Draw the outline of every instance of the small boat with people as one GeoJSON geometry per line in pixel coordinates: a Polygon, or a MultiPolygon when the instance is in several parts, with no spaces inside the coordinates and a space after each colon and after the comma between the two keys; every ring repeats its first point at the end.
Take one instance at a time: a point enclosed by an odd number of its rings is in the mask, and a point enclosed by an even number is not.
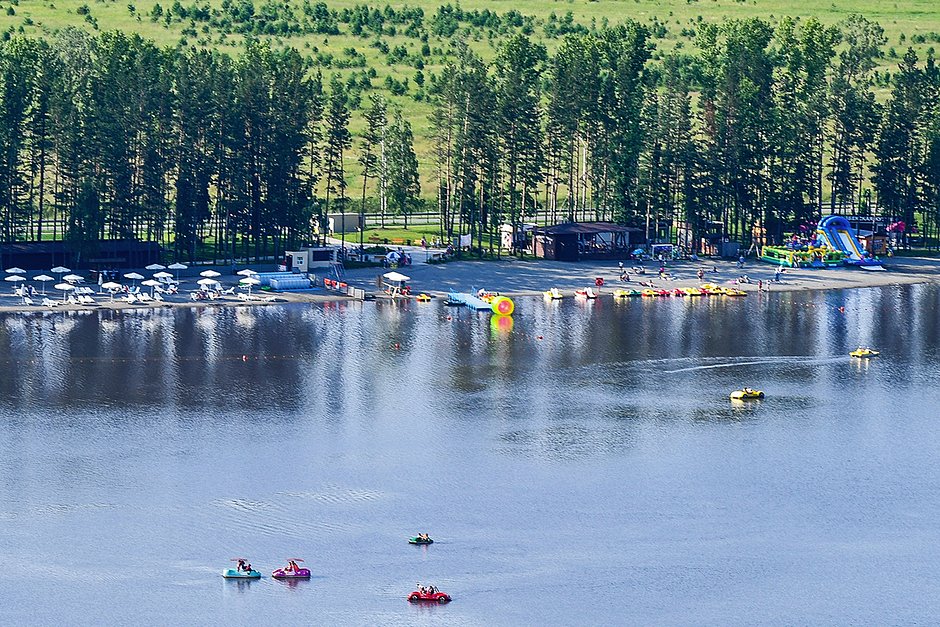
{"type": "Polygon", "coordinates": [[[858,347],[857,349],[850,352],[850,356],[854,358],[858,358],[862,359],[874,357],[878,356],[881,352],[865,347],[858,347]]]}
{"type": "Polygon", "coordinates": [[[408,597],[408,602],[432,602],[442,604],[450,602],[452,599],[449,595],[441,591],[434,586],[423,586],[417,583],[416,590],[410,593],[408,597]]]}
{"type": "Polygon", "coordinates": [[[232,558],[232,561],[237,562],[236,567],[223,570],[222,577],[228,579],[260,579],[263,575],[258,571],[253,569],[250,563],[244,558],[232,558]]]}
{"type": "Polygon", "coordinates": [[[285,567],[274,570],[272,574],[272,578],[277,579],[310,579],[311,575],[310,570],[304,567],[301,567],[296,563],[305,561],[299,558],[291,558],[285,567]]]}
{"type": "Polygon", "coordinates": [[[418,535],[409,539],[409,543],[415,545],[428,545],[433,543],[433,539],[431,539],[427,533],[419,533],[418,535]]]}
{"type": "Polygon", "coordinates": [[[762,400],[765,396],[764,391],[757,390],[747,387],[733,391],[729,396],[731,400],[762,400]]]}
{"type": "Polygon", "coordinates": [[[559,300],[563,298],[563,294],[556,288],[553,287],[543,293],[544,297],[549,300],[559,300]]]}
{"type": "Polygon", "coordinates": [[[428,294],[424,293],[421,293],[414,297],[417,302],[431,302],[432,298],[433,297],[428,294]]]}

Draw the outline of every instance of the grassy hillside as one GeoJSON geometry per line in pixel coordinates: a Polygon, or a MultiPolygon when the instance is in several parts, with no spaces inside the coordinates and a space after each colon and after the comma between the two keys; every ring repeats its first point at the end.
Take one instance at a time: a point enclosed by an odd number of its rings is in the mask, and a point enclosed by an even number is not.
{"type": "MultiPolygon", "coordinates": [[[[773,23],[783,16],[816,17],[825,23],[836,23],[852,13],[860,13],[882,25],[888,39],[882,65],[889,69],[895,64],[894,56],[912,45],[922,57],[930,47],[940,47],[940,3],[936,0],[800,0],[583,0],[553,1],[529,0],[464,0],[458,4],[464,12],[495,12],[502,24],[474,26],[469,20],[457,21],[455,31],[433,27],[442,0],[415,0],[372,4],[370,8],[382,11],[389,5],[398,12],[419,7],[423,12],[420,29],[408,28],[414,20],[386,20],[383,26],[365,28],[357,35],[351,21],[336,21],[326,27],[314,0],[161,0],[0,0],[0,30],[47,36],[67,26],[99,31],[116,29],[136,33],[166,46],[195,45],[236,53],[247,32],[279,46],[292,46],[313,58],[325,73],[356,74],[364,80],[371,67],[371,86],[402,106],[414,129],[425,196],[433,189],[427,114],[429,110],[419,82],[442,70],[452,38],[463,37],[485,58],[491,58],[504,35],[521,30],[544,42],[550,50],[559,44],[565,31],[631,18],[652,26],[658,52],[679,47],[694,49],[695,31],[701,22],[717,22],[727,18],[761,17],[773,23]]],[[[326,0],[325,7],[338,13],[366,4],[352,0],[326,0]]],[[[358,197],[355,157],[349,162],[350,195],[358,197]]],[[[361,127],[361,117],[354,113],[351,126],[354,133],[361,127]]]]}

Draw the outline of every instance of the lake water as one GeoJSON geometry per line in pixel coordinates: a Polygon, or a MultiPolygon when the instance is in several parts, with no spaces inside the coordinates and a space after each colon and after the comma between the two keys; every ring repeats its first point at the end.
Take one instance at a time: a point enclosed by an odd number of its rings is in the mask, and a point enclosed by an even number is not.
{"type": "Polygon", "coordinates": [[[0,320],[0,618],[4,624],[222,624],[491,625],[934,623],[940,614],[940,424],[938,418],[940,291],[929,285],[837,292],[720,298],[547,303],[521,299],[512,323],[433,303],[376,303],[4,316],[0,320]],[[417,581],[434,584],[455,597],[447,606],[415,606],[404,600],[417,581]],[[289,557],[305,558],[313,580],[290,585],[266,577],[289,557]],[[267,576],[256,582],[224,581],[219,575],[233,557],[246,557],[267,576]],[[765,390],[764,402],[732,406],[726,395],[743,384],[765,390]],[[851,361],[846,353],[860,344],[880,348],[883,356],[868,362],[851,361]],[[431,547],[409,546],[406,539],[423,530],[436,540],[431,547]]]}

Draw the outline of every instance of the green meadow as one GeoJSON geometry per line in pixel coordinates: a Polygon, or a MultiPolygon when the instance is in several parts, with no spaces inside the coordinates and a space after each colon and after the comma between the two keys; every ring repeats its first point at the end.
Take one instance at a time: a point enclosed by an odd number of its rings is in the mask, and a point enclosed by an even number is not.
{"type": "MultiPolygon", "coordinates": [[[[694,51],[696,27],[704,22],[719,22],[726,19],[759,17],[775,24],[782,17],[814,18],[831,25],[856,12],[882,24],[888,41],[883,51],[881,72],[892,70],[898,57],[910,46],[923,58],[930,50],[940,47],[940,3],[936,0],[908,0],[901,2],[878,0],[607,0],[592,1],[466,0],[457,3],[464,12],[488,10],[502,16],[513,10],[528,18],[528,33],[552,51],[564,37],[551,32],[551,25],[565,22],[586,27],[632,19],[652,27],[657,54],[678,48],[694,51]]],[[[462,21],[453,36],[434,35],[429,27],[438,7],[448,2],[421,0],[384,2],[368,5],[373,9],[422,8],[427,41],[406,34],[400,25],[395,34],[383,33],[380,38],[370,29],[357,36],[350,32],[349,23],[337,23],[339,34],[276,33],[250,35],[278,47],[293,47],[310,56],[326,76],[373,70],[372,91],[380,93],[402,108],[413,128],[422,174],[423,196],[433,195],[433,168],[428,125],[429,106],[417,81],[442,72],[453,38],[465,39],[484,59],[491,59],[509,30],[472,26],[462,21]],[[408,58],[394,60],[376,46],[377,39],[390,49],[403,46],[408,58]],[[389,89],[388,78],[407,86],[405,92],[389,89]],[[413,59],[421,58],[420,76],[413,59]],[[420,54],[425,42],[431,54],[420,54]]],[[[245,38],[235,28],[215,25],[201,19],[166,19],[175,2],[96,0],[0,0],[0,31],[50,37],[63,28],[74,27],[93,32],[116,30],[137,33],[164,46],[197,46],[237,54],[245,38]],[[162,18],[155,17],[155,6],[160,4],[162,18]]],[[[224,12],[223,7],[250,2],[256,17],[292,15],[299,18],[304,12],[304,0],[180,0],[179,5],[187,10],[193,7],[224,12]]],[[[356,200],[361,189],[353,154],[348,161],[349,195],[356,200]]],[[[338,12],[367,3],[347,0],[327,0],[326,8],[338,12]]],[[[354,135],[362,128],[362,117],[355,111],[350,124],[354,135]]]]}

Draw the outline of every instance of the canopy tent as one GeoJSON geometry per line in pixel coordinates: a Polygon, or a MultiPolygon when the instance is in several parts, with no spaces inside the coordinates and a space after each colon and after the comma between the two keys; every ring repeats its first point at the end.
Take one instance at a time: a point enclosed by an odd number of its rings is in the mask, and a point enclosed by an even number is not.
{"type": "Polygon", "coordinates": [[[404,296],[404,291],[405,283],[411,278],[398,272],[392,271],[382,275],[384,280],[389,284],[386,290],[386,293],[393,298],[397,296],[404,296]]]}

